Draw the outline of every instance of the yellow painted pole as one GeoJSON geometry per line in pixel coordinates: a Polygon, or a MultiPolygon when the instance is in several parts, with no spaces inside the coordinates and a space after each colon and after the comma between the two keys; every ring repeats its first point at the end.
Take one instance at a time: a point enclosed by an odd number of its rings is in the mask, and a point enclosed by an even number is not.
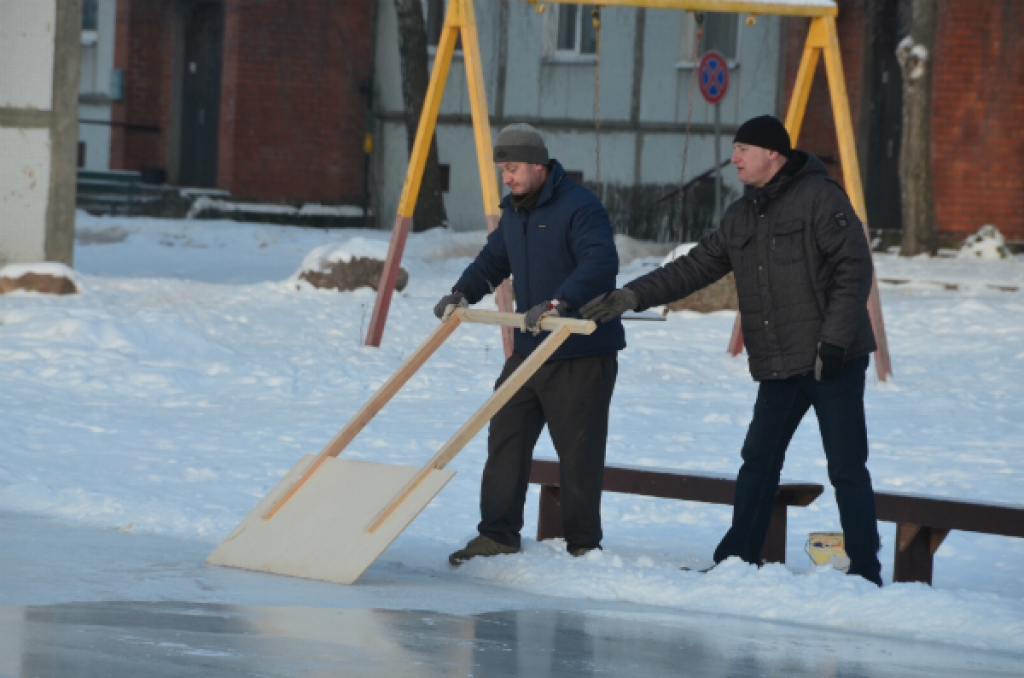
{"type": "Polygon", "coordinates": [[[414,211],[430,146],[436,126],[436,122],[459,31],[458,25],[449,24],[449,19],[453,13],[450,7],[436,50],[434,65],[427,91],[410,159],[405,182],[399,204],[398,215],[411,217],[414,211]]]}
{"type": "Polygon", "coordinates": [[[824,27],[819,19],[814,19],[811,23],[798,71],[785,121],[785,125],[789,133],[793,147],[797,145],[811,90],[818,60],[821,53],[827,42],[824,27]]]}
{"type": "MultiPolygon", "coordinates": [[[[471,109],[485,217],[488,232],[494,231],[498,226],[500,200],[492,155],[493,151],[490,124],[474,9],[472,0],[452,0],[452,5],[459,4],[460,11],[463,52],[471,109]]],[[[503,312],[514,312],[514,301],[510,283],[506,279],[495,292],[498,309],[503,312]]],[[[512,355],[514,339],[513,327],[501,327],[505,357],[512,355]]]]}
{"type": "MultiPolygon", "coordinates": [[[[865,236],[870,244],[871,239],[868,227],[868,220],[849,104],[835,19],[831,16],[813,20],[825,27],[827,43],[824,49],[824,57],[835,124],[837,132],[841,166],[843,171],[844,184],[853,206],[864,225],[865,236]]],[[[880,381],[885,381],[892,371],[877,280],[877,275],[873,274],[872,286],[868,302],[868,308],[877,345],[875,357],[876,373],[880,381]]]]}
{"type": "Polygon", "coordinates": [[[409,161],[406,176],[390,241],[388,253],[382,273],[366,339],[366,345],[379,347],[394,290],[407,237],[412,225],[412,219],[433,134],[459,31],[454,2],[446,14],[445,24],[436,50],[434,64],[409,161]]]}

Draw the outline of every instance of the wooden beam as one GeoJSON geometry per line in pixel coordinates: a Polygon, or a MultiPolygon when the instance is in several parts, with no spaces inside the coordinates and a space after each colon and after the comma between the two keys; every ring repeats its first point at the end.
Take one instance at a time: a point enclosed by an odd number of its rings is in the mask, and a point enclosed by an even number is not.
{"type": "Polygon", "coordinates": [[[563,325],[548,336],[455,434],[416,475],[396,497],[392,499],[386,507],[380,511],[367,527],[367,531],[372,533],[378,529],[404,500],[412,493],[433,470],[443,469],[497,412],[546,361],[571,334],[570,327],[563,325]]]}
{"type": "MultiPolygon", "coordinates": [[[[462,35],[464,59],[476,148],[486,226],[489,234],[498,227],[500,198],[492,155],[493,149],[490,124],[474,8],[472,0],[453,0],[452,4],[458,4],[462,35]]],[[[496,301],[500,312],[514,312],[514,300],[509,280],[504,280],[495,292],[496,301]]],[[[506,359],[512,355],[514,341],[513,328],[504,326],[501,331],[504,351],[506,359]]]]}
{"type": "MultiPolygon", "coordinates": [[[[758,15],[802,16],[809,17],[834,16],[838,15],[838,8],[835,4],[810,1],[806,2],[781,2],[741,0],[612,0],[598,3],[602,6],[616,6],[708,12],[722,12],[758,15]]],[[[578,4],[573,0],[526,0],[531,4],[542,7],[547,4],[578,4]]]]}
{"type": "Polygon", "coordinates": [[[262,516],[265,521],[271,519],[323,464],[329,457],[337,457],[429,358],[463,321],[460,317],[454,315],[445,322],[439,325],[399,368],[374,394],[370,399],[326,446],[312,463],[288,490],[283,493],[262,516]]]}
{"type": "MultiPolygon", "coordinates": [[[[455,314],[467,322],[482,324],[497,325],[515,328],[523,328],[524,314],[508,313],[461,308],[456,310],[455,314]]],[[[568,327],[571,333],[588,335],[596,331],[597,326],[594,321],[581,319],[552,317],[541,318],[540,325],[541,330],[551,332],[563,327],[568,327]]]]}
{"type": "Polygon", "coordinates": [[[408,166],[387,256],[377,293],[365,344],[371,346],[379,347],[381,342],[406,240],[412,223],[412,219],[433,134],[459,31],[458,18],[454,13],[457,3],[453,3],[448,10],[434,59],[434,63],[408,166]]]}

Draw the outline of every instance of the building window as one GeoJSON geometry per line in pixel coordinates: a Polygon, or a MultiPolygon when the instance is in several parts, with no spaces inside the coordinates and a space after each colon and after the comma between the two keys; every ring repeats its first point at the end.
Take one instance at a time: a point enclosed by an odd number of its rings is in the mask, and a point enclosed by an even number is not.
{"type": "Polygon", "coordinates": [[[98,0],[83,0],[82,7],[82,31],[96,31],[98,26],[98,0]]]}
{"type": "Polygon", "coordinates": [[[556,53],[571,55],[591,55],[596,54],[596,38],[591,15],[594,6],[587,4],[577,5],[566,4],[558,6],[558,17],[556,47],[556,53]]]}
{"type": "Polygon", "coordinates": [[[427,45],[436,47],[439,42],[443,27],[446,9],[446,0],[425,0],[424,7],[426,15],[425,19],[426,25],[427,45]]]}
{"type": "Polygon", "coordinates": [[[704,39],[701,48],[702,54],[712,50],[718,50],[728,61],[735,61],[737,53],[738,14],[732,13],[709,12],[704,15],[704,39]]]}
{"type": "MultiPolygon", "coordinates": [[[[731,66],[735,66],[738,53],[738,37],[739,15],[734,13],[707,12],[703,14],[703,25],[704,31],[696,61],[700,60],[701,56],[711,50],[716,50],[723,54],[731,66]]],[[[692,13],[683,14],[679,61],[676,68],[688,68],[695,65],[694,55],[695,43],[697,39],[697,23],[692,13]]]]}
{"type": "MultiPolygon", "coordinates": [[[[423,0],[423,6],[425,15],[425,23],[428,49],[431,55],[435,51],[443,31],[445,17],[447,9],[447,0],[423,0]]],[[[458,53],[462,51],[461,33],[456,41],[455,52],[458,53]]]]}

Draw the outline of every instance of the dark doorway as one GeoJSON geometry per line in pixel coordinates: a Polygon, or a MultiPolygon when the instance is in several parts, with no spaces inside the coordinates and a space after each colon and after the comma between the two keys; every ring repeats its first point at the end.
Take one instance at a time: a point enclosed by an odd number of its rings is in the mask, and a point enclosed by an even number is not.
{"type": "Polygon", "coordinates": [[[895,55],[897,46],[906,33],[906,23],[902,14],[900,0],[875,0],[869,40],[873,64],[871,80],[870,120],[865,195],[869,224],[872,229],[900,230],[901,226],[901,208],[899,174],[899,157],[902,122],[902,80],[900,68],[895,55]]]}
{"type": "Polygon", "coordinates": [[[186,8],[184,17],[185,39],[182,98],[180,174],[179,183],[184,186],[211,187],[216,185],[224,10],[220,2],[199,2],[186,8]]]}

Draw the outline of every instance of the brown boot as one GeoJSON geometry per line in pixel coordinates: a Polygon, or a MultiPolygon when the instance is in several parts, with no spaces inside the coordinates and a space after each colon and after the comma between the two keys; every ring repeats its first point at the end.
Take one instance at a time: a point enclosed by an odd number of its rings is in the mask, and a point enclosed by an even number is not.
{"type": "Polygon", "coordinates": [[[457,566],[475,557],[488,557],[505,554],[511,554],[518,553],[520,549],[499,543],[488,537],[481,535],[469,541],[466,547],[455,552],[449,556],[450,565],[457,566]]]}

